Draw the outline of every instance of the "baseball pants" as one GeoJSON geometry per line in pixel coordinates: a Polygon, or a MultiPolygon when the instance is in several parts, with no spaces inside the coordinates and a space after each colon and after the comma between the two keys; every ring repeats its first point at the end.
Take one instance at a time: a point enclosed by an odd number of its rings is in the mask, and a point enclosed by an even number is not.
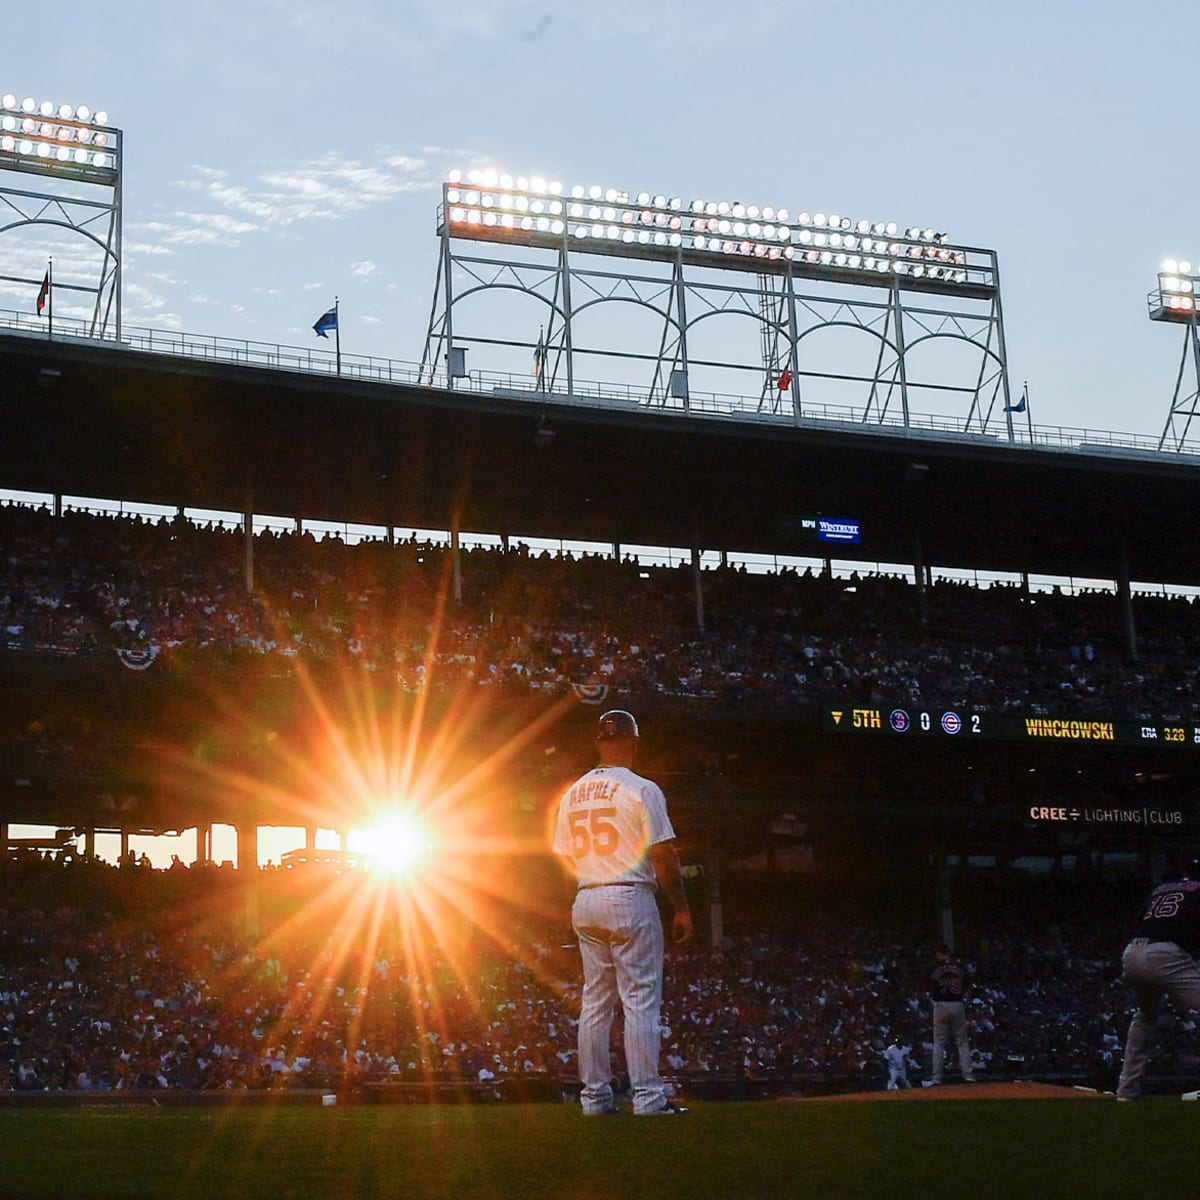
{"type": "Polygon", "coordinates": [[[1155,1038],[1157,1023],[1163,997],[1169,996],[1177,1011],[1200,1010],[1200,966],[1193,957],[1174,943],[1135,938],[1126,946],[1122,957],[1123,979],[1132,989],[1137,1006],[1127,1034],[1123,1066],[1117,1090],[1118,1097],[1132,1099],[1139,1095],[1155,1038]]]}
{"type": "Polygon", "coordinates": [[[936,1085],[943,1082],[947,1041],[951,1039],[955,1042],[958,1052],[960,1068],[963,1080],[969,1082],[973,1081],[973,1069],[966,1029],[965,1004],[960,1001],[936,1001],[933,1008],[932,1082],[936,1085]]]}
{"type": "Polygon", "coordinates": [[[579,940],[584,980],[578,1035],[578,1064],[582,1087],[580,1101],[585,1114],[607,1111],[613,1105],[610,1035],[618,1001],[624,1010],[624,1044],[635,1115],[661,1110],[668,1101],[659,1071],[661,1040],[659,1021],[661,1007],[664,935],[653,889],[648,886],[609,886],[581,889],[573,902],[572,923],[579,940]]]}

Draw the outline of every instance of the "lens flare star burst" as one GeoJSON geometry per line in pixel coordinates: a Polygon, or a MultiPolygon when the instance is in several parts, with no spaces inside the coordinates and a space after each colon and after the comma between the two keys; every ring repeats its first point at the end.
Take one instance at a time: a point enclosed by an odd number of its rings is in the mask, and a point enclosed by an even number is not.
{"type": "MultiPolygon", "coordinates": [[[[498,953],[540,975],[543,969],[529,944],[515,934],[522,920],[560,916],[552,890],[527,884],[548,860],[539,806],[531,802],[526,750],[574,701],[543,707],[536,713],[497,706],[473,680],[438,687],[436,654],[426,651],[424,686],[416,691],[359,666],[324,669],[299,661],[286,681],[236,673],[193,675],[192,742],[169,738],[156,748],[156,787],[212,820],[335,830],[341,837],[341,851],[296,854],[295,867],[258,872],[254,887],[273,901],[256,900],[256,939],[252,952],[225,968],[217,985],[236,996],[241,975],[281,962],[290,986],[263,1039],[309,1058],[335,1059],[350,1073],[364,1054],[403,1057],[418,1073],[435,1071],[453,1025],[447,1004],[461,1016],[464,1004],[482,1010],[481,961],[498,953]]],[[[438,644],[436,622],[427,645],[438,644]]]]}

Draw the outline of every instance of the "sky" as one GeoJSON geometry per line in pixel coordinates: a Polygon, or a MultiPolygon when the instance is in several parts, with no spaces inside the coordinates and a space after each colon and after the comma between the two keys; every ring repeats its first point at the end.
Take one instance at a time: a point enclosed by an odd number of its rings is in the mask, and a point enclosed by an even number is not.
{"type": "MultiPolygon", "coordinates": [[[[339,298],[342,351],[417,362],[426,343],[437,263],[436,210],[448,170],[488,166],[523,175],[687,197],[724,197],[936,227],[958,243],[997,251],[1011,388],[1027,383],[1033,424],[1160,435],[1169,412],[1182,345],[1180,328],[1149,321],[1145,302],[1163,258],[1200,258],[1194,198],[1199,193],[1187,51],[1200,33],[1200,9],[1187,0],[1148,6],[1102,0],[1013,0],[1002,6],[959,0],[764,3],[669,0],[610,8],[574,0],[340,0],[213,0],[189,7],[130,0],[108,7],[61,0],[35,55],[5,55],[0,91],[105,109],[123,133],[123,325],[317,348],[312,323],[339,298]]],[[[0,274],[40,280],[48,245],[31,227],[0,232],[0,274]]],[[[0,309],[31,310],[37,286],[0,281],[0,309]]]]}

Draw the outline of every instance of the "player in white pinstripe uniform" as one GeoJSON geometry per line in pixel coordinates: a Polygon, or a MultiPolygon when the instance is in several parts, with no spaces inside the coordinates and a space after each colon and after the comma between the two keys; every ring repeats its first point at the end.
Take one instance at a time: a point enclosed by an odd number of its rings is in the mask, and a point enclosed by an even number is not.
{"type": "Polygon", "coordinates": [[[632,772],[640,732],[631,713],[614,709],[599,718],[596,743],[600,764],[576,781],[561,798],[552,849],[569,863],[578,883],[571,919],[579,941],[584,977],[578,1040],[581,1104],[585,1116],[617,1113],[611,1082],[610,1035],[618,1001],[624,1010],[624,1041],[634,1115],[686,1114],[687,1108],[669,1102],[659,1070],[664,933],[654,894],[660,886],[673,906],[672,937],[677,944],[691,939],[693,926],[663,792],[657,784],[632,772]]]}

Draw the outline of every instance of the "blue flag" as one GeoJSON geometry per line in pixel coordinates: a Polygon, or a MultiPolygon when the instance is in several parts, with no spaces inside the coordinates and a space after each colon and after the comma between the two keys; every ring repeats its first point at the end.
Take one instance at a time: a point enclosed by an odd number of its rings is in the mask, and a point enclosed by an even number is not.
{"type": "Polygon", "coordinates": [[[1008,404],[1004,406],[1004,412],[1009,413],[1022,413],[1026,412],[1028,400],[1027,383],[1024,388],[1020,400],[1015,404],[1008,404]]]}
{"type": "Polygon", "coordinates": [[[338,316],[336,307],[330,309],[321,316],[313,326],[313,330],[319,337],[327,337],[327,331],[331,329],[338,330],[338,316]]]}

